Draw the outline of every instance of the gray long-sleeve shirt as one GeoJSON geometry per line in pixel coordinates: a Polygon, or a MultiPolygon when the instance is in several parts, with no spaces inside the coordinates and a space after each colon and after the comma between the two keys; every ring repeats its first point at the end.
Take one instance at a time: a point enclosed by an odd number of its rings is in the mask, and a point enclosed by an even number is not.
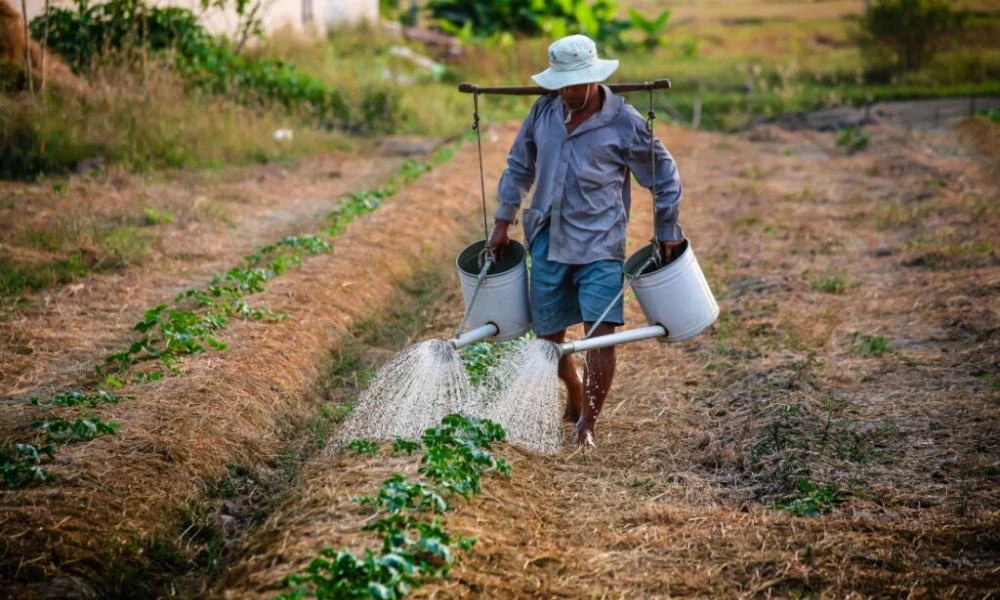
{"type": "MultiPolygon", "coordinates": [[[[564,122],[564,105],[558,95],[544,96],[535,103],[523,124],[508,155],[507,166],[499,182],[499,200],[494,218],[513,223],[523,198],[534,184],[535,188],[530,207],[521,212],[528,245],[547,222],[550,226],[550,260],[567,264],[585,264],[603,259],[624,259],[626,231],[631,199],[629,172],[633,173],[640,184],[648,188],[654,184],[650,152],[650,136],[642,115],[603,85],[604,97],[603,107],[568,134],[564,122]]],[[[653,145],[656,158],[655,213],[655,233],[658,240],[683,240],[683,232],[677,221],[682,189],[675,162],[657,139],[653,145]]]]}

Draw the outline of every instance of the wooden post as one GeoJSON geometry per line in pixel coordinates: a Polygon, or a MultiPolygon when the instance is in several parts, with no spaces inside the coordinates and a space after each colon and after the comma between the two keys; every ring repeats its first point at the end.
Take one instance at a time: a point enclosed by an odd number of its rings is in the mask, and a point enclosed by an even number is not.
{"type": "Polygon", "coordinates": [[[748,72],[747,83],[747,111],[748,121],[747,126],[752,128],[754,124],[753,95],[754,85],[754,76],[752,70],[748,72]]]}
{"type": "Polygon", "coordinates": [[[27,9],[26,0],[22,0],[22,14],[25,42],[25,54],[24,58],[27,75],[29,94],[34,95],[33,75],[32,73],[30,53],[30,43],[31,39],[29,33],[27,17],[27,9]]]}

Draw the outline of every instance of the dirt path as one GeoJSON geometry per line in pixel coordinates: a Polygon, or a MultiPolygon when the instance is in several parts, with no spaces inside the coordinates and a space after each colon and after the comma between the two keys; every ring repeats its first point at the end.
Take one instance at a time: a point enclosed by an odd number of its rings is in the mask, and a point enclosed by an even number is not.
{"type": "Polygon", "coordinates": [[[129,330],[145,310],[190,287],[202,286],[213,276],[240,264],[240,258],[262,245],[280,240],[283,235],[319,229],[323,215],[343,195],[382,184],[404,160],[398,157],[362,158],[332,154],[307,158],[290,167],[271,165],[230,170],[217,175],[178,174],[165,181],[147,183],[138,177],[117,173],[73,180],[67,193],[53,193],[40,185],[19,192],[22,198],[0,210],[0,222],[23,229],[43,230],[48,227],[88,227],[91,219],[120,219],[146,205],[173,216],[174,222],[159,226],[151,254],[140,265],[115,274],[91,274],[68,285],[40,292],[28,308],[16,311],[0,330],[0,403],[16,402],[19,398],[62,391],[93,371],[95,359],[113,352],[129,339],[129,330]]]}
{"type": "MultiPolygon", "coordinates": [[[[723,310],[713,330],[686,344],[664,347],[645,342],[621,348],[617,378],[598,429],[597,450],[545,458],[509,451],[514,479],[486,481],[484,495],[449,516],[449,529],[480,538],[446,581],[422,587],[415,597],[502,598],[831,597],[991,597],[1000,585],[1000,318],[997,299],[1000,289],[1000,213],[995,205],[994,167],[947,130],[916,134],[887,127],[872,130],[872,148],[853,157],[836,148],[833,135],[762,128],[740,137],[668,129],[664,135],[687,183],[683,222],[723,310]]],[[[372,542],[357,530],[366,514],[349,497],[373,490],[385,475],[413,464],[343,457],[309,463],[293,492],[237,553],[237,560],[223,573],[214,594],[226,598],[269,597],[280,590],[281,577],[304,566],[324,545],[357,549],[372,542]]],[[[650,234],[648,199],[636,199],[631,239],[635,247],[650,234]]],[[[446,337],[461,313],[453,295],[426,334],[446,337]]],[[[634,300],[626,308],[632,325],[642,321],[634,300]]]]}

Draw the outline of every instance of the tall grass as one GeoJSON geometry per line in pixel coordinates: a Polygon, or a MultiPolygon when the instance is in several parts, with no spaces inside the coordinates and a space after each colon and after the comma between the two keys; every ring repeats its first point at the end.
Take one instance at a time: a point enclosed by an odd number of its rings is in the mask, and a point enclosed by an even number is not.
{"type": "Polygon", "coordinates": [[[57,91],[43,97],[22,94],[0,96],[0,178],[14,179],[72,171],[85,159],[119,163],[134,171],[178,167],[218,167],[230,163],[262,162],[300,155],[326,148],[350,148],[353,142],[344,134],[319,130],[306,125],[305,119],[272,111],[237,105],[220,98],[186,89],[174,73],[152,60],[142,69],[127,65],[98,67],[82,92],[57,91]],[[294,129],[293,140],[275,140],[274,131],[281,128],[294,129]]]}

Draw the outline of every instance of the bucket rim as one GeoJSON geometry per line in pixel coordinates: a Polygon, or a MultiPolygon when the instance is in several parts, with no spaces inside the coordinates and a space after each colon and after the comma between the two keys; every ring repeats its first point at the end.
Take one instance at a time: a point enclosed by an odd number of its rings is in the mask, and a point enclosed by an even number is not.
{"type": "MultiPolygon", "coordinates": [[[[511,239],[504,251],[503,255],[497,263],[487,274],[488,278],[506,273],[516,269],[525,262],[526,251],[523,245],[519,241],[511,239]]],[[[481,268],[478,261],[479,254],[486,245],[488,240],[482,239],[469,244],[456,256],[455,264],[460,273],[478,277],[481,268]]]]}
{"type": "Polygon", "coordinates": [[[623,270],[627,277],[638,279],[657,273],[661,273],[667,270],[681,266],[689,260],[693,255],[693,251],[689,240],[684,238],[684,248],[679,256],[668,264],[657,267],[651,265],[645,269],[643,273],[633,273],[653,254],[653,243],[647,244],[632,254],[625,262],[623,270]]]}

